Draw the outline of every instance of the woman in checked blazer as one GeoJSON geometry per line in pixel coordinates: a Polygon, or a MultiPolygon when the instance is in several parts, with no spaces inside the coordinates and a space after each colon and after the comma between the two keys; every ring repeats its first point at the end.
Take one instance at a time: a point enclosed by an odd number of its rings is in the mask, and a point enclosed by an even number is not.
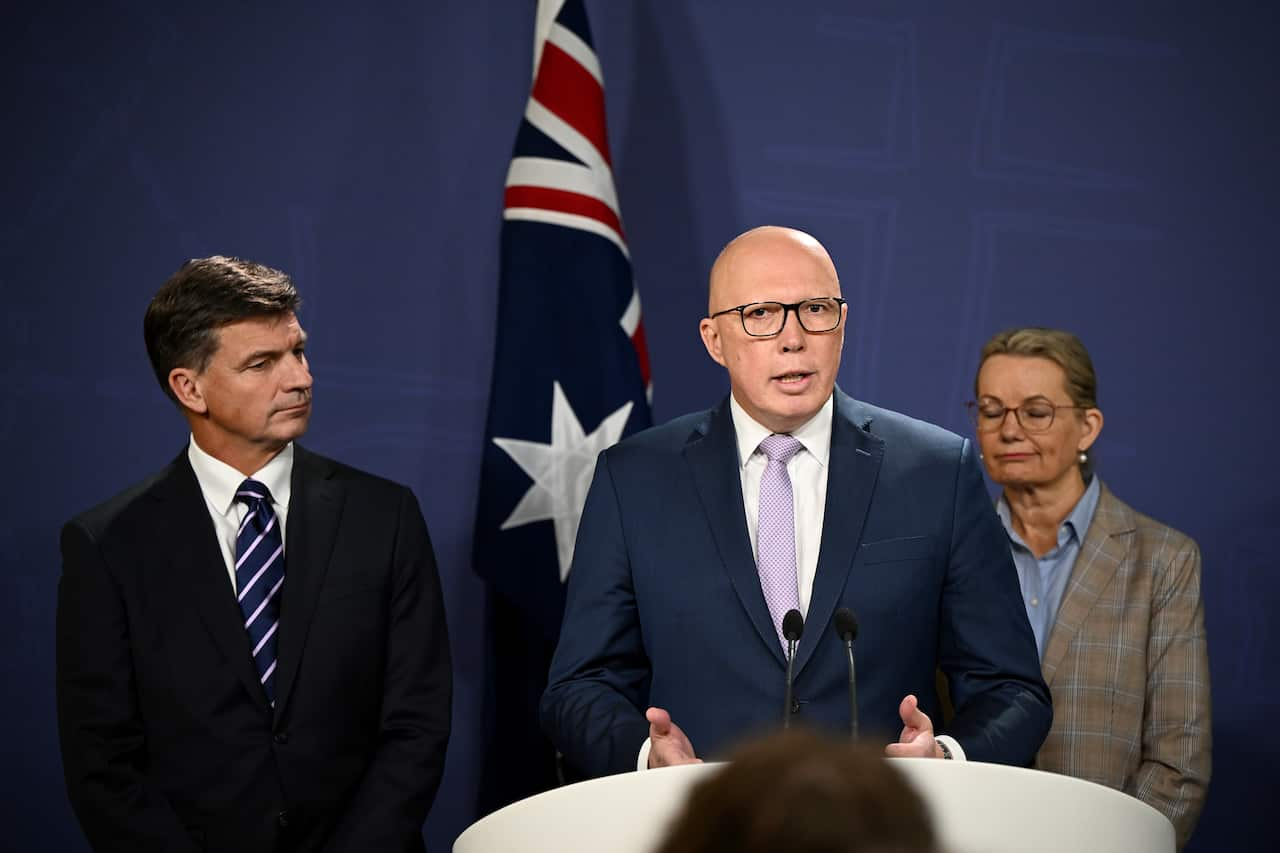
{"type": "Polygon", "coordinates": [[[1211,754],[1209,673],[1200,586],[1200,552],[1193,539],[1130,508],[1089,471],[1089,449],[1102,429],[1103,417],[1096,403],[1096,377],[1089,355],[1080,340],[1068,332],[1028,327],[999,333],[984,345],[970,408],[987,473],[1002,489],[997,510],[1007,532],[1054,708],[1052,727],[1034,766],[1111,786],[1148,803],[1173,821],[1180,849],[1189,838],[1203,806],[1210,774],[1211,754]]]}

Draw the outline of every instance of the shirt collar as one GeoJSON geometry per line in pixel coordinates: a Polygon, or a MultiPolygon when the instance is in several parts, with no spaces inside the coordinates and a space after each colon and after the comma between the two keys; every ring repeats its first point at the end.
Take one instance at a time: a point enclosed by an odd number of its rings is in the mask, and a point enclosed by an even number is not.
{"type": "Polygon", "coordinates": [[[1100,492],[1100,482],[1097,476],[1090,477],[1090,481],[1084,493],[1064,522],[1064,526],[1069,525],[1072,533],[1078,542],[1083,540],[1096,509],[1100,492]]]}
{"type": "MultiPolygon", "coordinates": [[[[834,395],[832,395],[809,421],[790,433],[823,466],[827,466],[831,442],[834,395]]],[[[737,441],[740,467],[745,467],[752,455],[756,452],[761,441],[773,433],[752,418],[731,393],[730,398],[731,414],[737,441]]]]}
{"type": "MultiPolygon", "coordinates": [[[[235,501],[235,494],[246,478],[241,472],[200,448],[192,434],[189,444],[188,457],[202,492],[209,503],[220,514],[227,515],[235,501]]],[[[290,443],[264,466],[250,477],[266,486],[272,497],[274,506],[287,508],[289,503],[291,475],[295,447],[290,443]]]]}
{"type": "MultiPolygon", "coordinates": [[[[1095,513],[1100,493],[1100,479],[1094,475],[1090,480],[1083,494],[1060,526],[1057,535],[1057,543],[1060,548],[1073,538],[1078,543],[1082,541],[1095,513]]],[[[1010,540],[1021,546],[1027,547],[1013,527],[1010,507],[1002,493],[995,508],[1010,540]]]]}

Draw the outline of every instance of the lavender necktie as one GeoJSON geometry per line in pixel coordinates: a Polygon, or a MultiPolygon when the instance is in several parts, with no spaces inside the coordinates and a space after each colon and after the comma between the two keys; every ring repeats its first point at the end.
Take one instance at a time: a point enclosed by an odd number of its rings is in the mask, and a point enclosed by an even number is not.
{"type": "Polygon", "coordinates": [[[263,483],[247,478],[235,494],[236,500],[246,503],[249,509],[238,531],[235,568],[238,600],[243,614],[257,670],[267,698],[274,705],[274,677],[277,660],[277,633],[284,573],[283,543],[278,519],[272,508],[272,497],[263,483]]]}
{"type": "Polygon", "coordinates": [[[785,651],[787,644],[782,632],[782,620],[788,611],[799,607],[798,594],[794,512],[792,486],[786,465],[804,446],[791,435],[773,434],[763,440],[758,447],[769,460],[760,482],[757,536],[757,562],[762,590],[780,641],[785,651]]]}

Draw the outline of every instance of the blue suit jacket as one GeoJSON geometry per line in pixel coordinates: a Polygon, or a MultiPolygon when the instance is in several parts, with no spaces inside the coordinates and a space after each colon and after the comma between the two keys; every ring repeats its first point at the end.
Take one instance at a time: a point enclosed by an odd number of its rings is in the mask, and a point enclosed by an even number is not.
{"type": "MultiPolygon", "coordinates": [[[[716,758],[741,738],[781,725],[785,661],[762,594],[745,521],[734,428],[727,397],[720,406],[637,434],[601,454],[581,519],[560,640],[540,708],[543,728],[572,765],[590,777],[632,769],[649,728],[642,714],[649,704],[667,709],[702,757],[716,758]]],[[[846,652],[831,623],[836,608],[852,608],[861,624],[856,647],[861,736],[892,742],[902,726],[896,711],[903,696],[913,692],[936,725],[941,718],[934,673],[939,666],[948,678],[955,716],[949,728],[972,760],[1030,765],[1050,726],[1052,712],[1007,542],[986,491],[969,441],[936,427],[853,400],[836,389],[823,537],[806,624],[796,655],[794,685],[797,723],[846,731],[849,720],[846,652]]]]}

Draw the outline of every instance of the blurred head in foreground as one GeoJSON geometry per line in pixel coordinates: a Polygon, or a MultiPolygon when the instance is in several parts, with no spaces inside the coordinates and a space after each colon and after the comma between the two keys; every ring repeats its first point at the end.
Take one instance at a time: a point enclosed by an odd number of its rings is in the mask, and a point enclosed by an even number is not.
{"type": "Polygon", "coordinates": [[[658,853],[821,853],[931,853],[936,849],[930,820],[922,800],[878,750],[806,732],[780,734],[748,745],[735,752],[726,768],[695,788],[684,809],[676,818],[658,853]]]}

